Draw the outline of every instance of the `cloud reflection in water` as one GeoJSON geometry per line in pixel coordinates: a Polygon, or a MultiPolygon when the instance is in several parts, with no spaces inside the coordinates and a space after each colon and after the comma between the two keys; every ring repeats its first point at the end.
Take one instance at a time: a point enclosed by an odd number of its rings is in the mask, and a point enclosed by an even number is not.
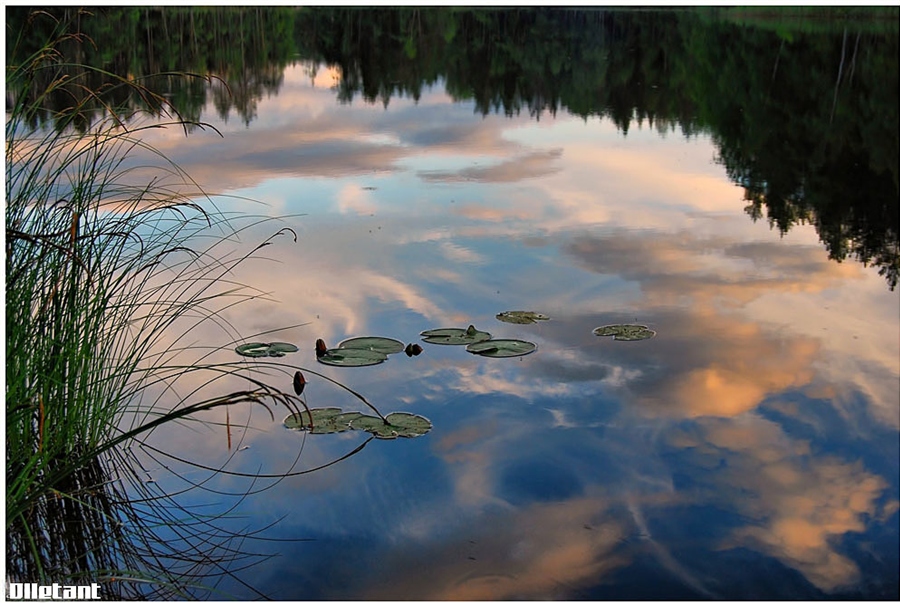
{"type": "MultiPolygon", "coordinates": [[[[222,124],[226,139],[212,143],[201,135],[157,145],[203,184],[269,202],[273,213],[307,213],[286,221],[301,237],[264,249],[271,262],[238,270],[233,278],[269,292],[278,304],[259,300],[228,310],[224,316],[244,334],[310,322],[289,334],[302,350],[295,362],[312,362],[312,342],[375,334],[414,342],[422,329],[473,324],[498,336],[516,336],[538,343],[537,354],[499,362],[432,345],[417,359],[394,357],[378,368],[322,371],[359,390],[384,411],[407,410],[429,416],[435,430],[414,442],[381,442],[319,475],[286,481],[246,507],[268,518],[283,512],[291,535],[316,535],[321,542],[284,546],[285,564],[264,570],[289,599],[311,593],[328,598],[508,599],[590,596],[632,567],[656,567],[696,596],[721,595],[715,561],[730,550],[749,549],[803,575],[807,595],[850,587],[863,577],[858,560],[841,543],[852,532],[870,540],[883,521],[895,521],[899,484],[875,460],[885,449],[896,457],[896,434],[898,359],[896,300],[871,269],[828,261],[813,231],[794,230],[785,238],[742,215],[743,196],[712,160],[716,151],[708,139],[679,140],[633,129],[624,140],[609,123],[558,118],[535,124],[524,118],[478,117],[434,90],[418,102],[394,99],[389,108],[338,105],[329,89],[314,86],[294,67],[278,96],[260,101],[258,120],[245,130],[222,124]],[[837,427],[819,421],[813,434],[801,431],[779,412],[809,418],[813,404],[837,408],[851,424],[864,414],[887,431],[857,430],[858,441],[872,444],[874,452],[836,447],[837,427]],[[601,324],[638,321],[659,333],[647,342],[613,342],[590,333],[601,324]],[[494,320],[495,313],[517,309],[542,311],[553,318],[539,325],[507,325],[494,320]],[[360,572],[347,574],[341,586],[323,584],[314,573],[339,565],[350,558],[360,572]],[[288,582],[274,577],[286,567],[306,563],[288,582]],[[681,523],[697,527],[688,535],[678,531],[681,523]]],[[[297,444],[297,433],[263,425],[253,436],[253,463],[269,465],[297,444]]],[[[318,461],[355,442],[353,433],[340,443],[309,437],[305,454],[318,461]]],[[[332,400],[312,379],[308,387],[317,405],[332,400]]]]}

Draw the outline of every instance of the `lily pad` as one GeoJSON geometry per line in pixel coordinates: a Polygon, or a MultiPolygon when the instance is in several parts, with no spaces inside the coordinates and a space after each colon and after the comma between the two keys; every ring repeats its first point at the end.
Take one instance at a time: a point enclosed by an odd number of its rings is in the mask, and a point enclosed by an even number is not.
{"type": "MultiPolygon", "coordinates": [[[[285,418],[283,422],[284,426],[290,429],[301,430],[310,430],[311,433],[333,433],[339,430],[334,428],[335,422],[335,418],[342,414],[342,409],[334,407],[327,407],[325,408],[313,408],[308,411],[304,410],[299,413],[292,414],[285,418]],[[309,428],[312,423],[312,429],[309,428]]],[[[349,429],[349,422],[345,430],[349,429]]]]}
{"type": "Polygon", "coordinates": [[[385,417],[388,421],[399,437],[417,437],[425,434],[432,429],[432,425],[431,421],[422,416],[404,412],[394,412],[389,414],[385,417]]]}
{"type": "Polygon", "coordinates": [[[644,325],[634,324],[619,324],[615,325],[607,325],[593,329],[594,334],[600,336],[614,336],[614,340],[625,341],[636,341],[648,339],[654,337],[656,332],[644,325]]]}
{"type": "Polygon", "coordinates": [[[459,328],[444,328],[424,331],[420,334],[425,342],[442,345],[466,345],[491,339],[491,334],[478,330],[472,325],[465,329],[459,328]]]}
{"type": "Polygon", "coordinates": [[[432,429],[432,423],[426,418],[419,415],[403,412],[395,412],[387,415],[384,420],[378,417],[362,415],[352,420],[350,425],[353,430],[362,430],[372,434],[379,439],[395,439],[399,437],[409,438],[424,435],[432,429]]]}
{"type": "Polygon", "coordinates": [[[235,351],[240,355],[250,357],[282,357],[287,353],[298,352],[297,346],[284,342],[276,342],[268,343],[252,342],[236,346],[235,351]]]}
{"type": "Polygon", "coordinates": [[[539,321],[549,320],[549,316],[540,313],[528,311],[506,311],[496,315],[497,319],[503,322],[518,324],[532,324],[539,321]]]}
{"type": "Polygon", "coordinates": [[[240,355],[248,357],[263,357],[268,355],[269,343],[246,343],[236,347],[235,351],[240,355]]]}
{"type": "Polygon", "coordinates": [[[414,414],[402,412],[390,413],[385,419],[356,412],[342,412],[340,408],[328,407],[324,408],[315,408],[290,415],[283,420],[285,428],[319,434],[341,433],[351,430],[365,431],[380,439],[395,439],[399,437],[409,438],[424,435],[432,429],[432,424],[427,418],[414,414]]]}
{"type": "Polygon", "coordinates": [[[362,349],[376,351],[386,355],[400,352],[405,349],[404,344],[400,341],[393,339],[381,337],[355,337],[342,342],[336,346],[340,349],[362,349]]]}
{"type": "Polygon", "coordinates": [[[379,439],[394,439],[400,436],[395,428],[378,417],[367,415],[363,415],[352,420],[350,426],[352,429],[365,431],[372,434],[379,439]]]}
{"type": "Polygon", "coordinates": [[[328,407],[310,409],[309,413],[305,410],[286,417],[283,422],[286,428],[297,430],[308,431],[313,434],[325,434],[346,432],[352,429],[350,422],[365,415],[358,412],[342,412],[340,408],[328,407]],[[308,427],[312,416],[312,429],[308,427]]]}
{"type": "Polygon", "coordinates": [[[292,353],[297,352],[299,348],[295,345],[290,343],[284,342],[273,342],[269,344],[269,355],[272,356],[276,354],[283,355],[286,353],[292,353]]]}
{"type": "Polygon", "coordinates": [[[345,348],[334,348],[328,350],[320,356],[317,357],[318,362],[334,366],[351,366],[355,367],[379,364],[387,360],[387,355],[381,352],[367,349],[345,348]]]}
{"type": "Polygon", "coordinates": [[[471,353],[493,358],[523,356],[536,350],[537,346],[533,343],[525,341],[513,339],[494,339],[475,343],[466,346],[466,350],[471,353]]]}

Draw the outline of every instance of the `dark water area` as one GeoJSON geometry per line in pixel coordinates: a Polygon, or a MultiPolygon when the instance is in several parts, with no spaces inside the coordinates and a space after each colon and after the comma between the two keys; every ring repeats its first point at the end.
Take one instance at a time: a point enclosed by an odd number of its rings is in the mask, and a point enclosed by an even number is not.
{"type": "MultiPolygon", "coordinates": [[[[230,276],[260,294],[220,312],[244,341],[291,341],[300,351],[278,358],[286,391],[294,369],[316,371],[358,392],[381,411],[426,416],[433,428],[416,438],[378,439],[361,430],[319,434],[284,427],[285,410],[209,410],[208,423],[189,422],[152,432],[145,443],[173,456],[133,446],[155,489],[249,534],[232,544],[257,563],[236,560],[228,575],[199,577],[215,598],[302,600],[894,599],[898,596],[900,480],[900,247],[898,240],[897,17],[842,19],[748,20],[714,10],[232,9],[127,7],[76,17],[93,44],[71,45],[72,60],[140,79],[201,128],[148,130],[146,141],[191,175],[223,212],[269,217],[221,248],[223,254],[246,251],[282,227],[293,229],[230,276]],[[317,338],[331,346],[363,335],[421,344],[421,355],[392,354],[380,364],[359,367],[325,366],[314,353],[317,338]],[[517,339],[537,346],[527,355],[497,358],[423,340],[422,331],[471,325],[497,339],[517,339]],[[594,334],[605,325],[643,325],[653,336],[628,342],[594,334]],[[505,311],[535,311],[548,319],[521,323],[502,320],[505,311]],[[161,72],[191,72],[204,77],[148,76],[161,72]],[[297,473],[279,480],[241,475],[297,473]]],[[[310,407],[370,412],[356,396],[309,371],[303,397],[310,407]]],[[[25,9],[7,8],[7,58],[10,63],[51,27],[42,19],[27,27],[25,9]]],[[[229,333],[207,326],[189,334],[199,348],[224,346],[207,360],[238,361],[229,333]]],[[[53,129],[55,113],[72,101],[50,94],[29,125],[53,129]]],[[[103,102],[138,109],[146,101],[112,85],[103,102]]],[[[80,118],[85,129],[103,114],[100,101],[80,118]]],[[[107,75],[83,74],[96,88],[107,75]]],[[[9,100],[29,90],[6,89],[9,100]]]]}

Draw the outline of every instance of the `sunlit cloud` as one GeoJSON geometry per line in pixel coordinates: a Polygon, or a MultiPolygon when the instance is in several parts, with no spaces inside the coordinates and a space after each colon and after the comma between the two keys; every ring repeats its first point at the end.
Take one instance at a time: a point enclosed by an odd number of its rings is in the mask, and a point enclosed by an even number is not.
{"type": "Polygon", "coordinates": [[[684,300],[710,305],[716,302],[732,305],[741,305],[779,290],[793,292],[818,292],[851,278],[859,279],[863,276],[855,265],[830,263],[821,257],[821,250],[813,247],[793,247],[788,250],[772,250],[770,245],[754,244],[733,245],[732,240],[721,237],[698,239],[689,232],[663,233],[647,231],[641,233],[610,232],[607,236],[577,237],[566,250],[592,271],[616,275],[640,283],[648,304],[668,305],[684,300]]]}
{"type": "Polygon", "coordinates": [[[448,260],[455,263],[457,262],[471,264],[485,262],[484,258],[476,252],[470,249],[448,241],[444,241],[440,246],[443,254],[448,260]]]}
{"type": "Polygon", "coordinates": [[[509,207],[485,206],[469,204],[463,203],[456,211],[457,214],[472,220],[497,223],[513,221],[520,222],[525,222],[534,220],[539,217],[545,211],[545,207],[532,205],[523,207],[519,205],[509,207]]]}
{"type": "MultiPolygon", "coordinates": [[[[429,571],[380,581],[379,585],[360,594],[361,598],[376,599],[465,600],[551,599],[564,596],[582,586],[596,584],[629,561],[629,556],[618,549],[628,529],[601,498],[584,497],[555,504],[536,504],[516,512],[511,520],[488,513],[471,519],[459,531],[464,537],[446,540],[429,550],[429,571]]],[[[411,554],[402,549],[382,560],[389,578],[397,568],[408,565],[403,556],[411,554]]]]}
{"type": "Polygon", "coordinates": [[[490,166],[465,168],[455,172],[437,171],[420,171],[419,176],[426,181],[449,182],[464,182],[468,181],[485,182],[515,182],[529,178],[542,177],[560,170],[554,163],[562,154],[562,149],[556,149],[549,151],[537,151],[490,166]]]}
{"type": "Polygon", "coordinates": [[[349,185],[344,187],[338,192],[337,199],[337,206],[340,213],[354,213],[358,215],[368,215],[374,212],[379,207],[371,198],[367,191],[357,186],[349,185]]]}
{"type": "Polygon", "coordinates": [[[887,486],[883,479],[866,471],[858,462],[849,462],[833,457],[812,454],[807,442],[789,439],[777,424],[761,418],[748,416],[739,422],[712,421],[703,423],[701,434],[674,436],[673,445],[692,449],[696,458],[708,455],[727,460],[712,473],[699,477],[715,486],[715,501],[753,520],[736,528],[720,543],[721,548],[747,547],[775,557],[804,574],[814,584],[827,592],[854,584],[861,576],[859,566],[838,549],[839,538],[850,532],[862,532],[867,528],[867,518],[884,516],[880,500],[887,486]]]}

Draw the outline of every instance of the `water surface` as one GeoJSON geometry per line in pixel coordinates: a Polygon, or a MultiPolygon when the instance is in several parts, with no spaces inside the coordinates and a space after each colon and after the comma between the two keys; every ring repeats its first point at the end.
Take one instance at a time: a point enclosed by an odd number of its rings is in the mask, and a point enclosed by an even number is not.
{"type": "MultiPolygon", "coordinates": [[[[293,341],[301,350],[278,361],[322,372],[364,395],[384,413],[403,410],[428,417],[434,429],[419,438],[369,441],[356,453],[324,469],[284,479],[238,503],[232,525],[266,530],[268,541],[246,540],[244,550],[277,555],[235,575],[274,599],[893,598],[897,593],[900,330],[896,284],[896,145],[896,84],[892,110],[855,120],[845,116],[889,93],[864,78],[894,38],[852,33],[786,34],[730,26],[772,55],[756,71],[738,46],[720,46],[722,71],[744,60],[746,79],[730,81],[713,100],[669,80],[693,81],[699,91],[714,88],[701,35],[686,36],[684,21],[641,21],[630,13],[607,18],[606,38],[577,34],[559,49],[549,33],[530,50],[564,75],[540,83],[529,70],[461,75],[449,32],[445,47],[409,47],[403,36],[365,65],[365,51],[335,50],[325,43],[279,67],[270,91],[253,96],[252,111],[240,114],[206,98],[198,117],[219,130],[159,131],[147,139],[204,186],[221,210],[279,218],[243,232],[235,248],[247,251],[283,226],[293,229],[236,271],[232,279],[267,294],[222,311],[222,317],[247,339],[293,341]],[[499,337],[535,342],[537,351],[518,358],[484,358],[457,346],[424,345],[420,356],[393,355],[377,367],[339,368],[317,364],[313,343],[374,334],[420,344],[423,330],[471,325],[499,337]],[[631,343],[593,335],[594,327],[618,323],[647,325],[656,336],[631,343]],[[817,108],[788,102],[798,72],[823,83],[817,108]],[[815,135],[790,132],[830,113],[834,126],[826,145],[799,148],[815,135]],[[495,315],[508,310],[540,311],[551,319],[524,325],[501,322],[495,315]],[[516,89],[486,104],[479,78],[516,89]],[[822,200],[829,193],[855,209],[845,215],[822,200]],[[628,51],[643,68],[627,74],[620,56],[628,51]],[[854,42],[856,81],[844,80],[854,42]],[[872,216],[871,206],[888,208],[882,221],[847,217],[872,216]],[[397,75],[432,65],[434,75],[397,75]],[[584,65],[605,64],[602,78],[584,65]],[[389,53],[406,47],[406,63],[389,53]]],[[[327,464],[366,443],[366,433],[306,434],[282,427],[283,408],[274,416],[232,408],[232,450],[222,426],[188,425],[155,433],[152,442],[175,455],[205,464],[251,473],[298,471],[327,464]]],[[[227,509],[239,493],[270,484],[222,474],[184,497],[206,509],[227,509]]],[[[309,373],[304,397],[309,406],[368,411],[353,395],[309,373]]],[[[206,474],[171,460],[147,467],[164,493],[206,474]]],[[[211,327],[191,333],[199,346],[225,346],[231,334],[211,327]]],[[[256,596],[232,578],[210,583],[237,599],[256,596]]],[[[690,22],[713,48],[729,29],[690,22]]],[[[501,33],[492,32],[493,48],[460,47],[498,58],[501,33]]],[[[364,50],[367,29],[355,38],[337,23],[334,30],[364,50]]],[[[564,25],[550,12],[546,32],[564,25]]],[[[215,358],[238,360],[229,347],[215,358]]]]}

